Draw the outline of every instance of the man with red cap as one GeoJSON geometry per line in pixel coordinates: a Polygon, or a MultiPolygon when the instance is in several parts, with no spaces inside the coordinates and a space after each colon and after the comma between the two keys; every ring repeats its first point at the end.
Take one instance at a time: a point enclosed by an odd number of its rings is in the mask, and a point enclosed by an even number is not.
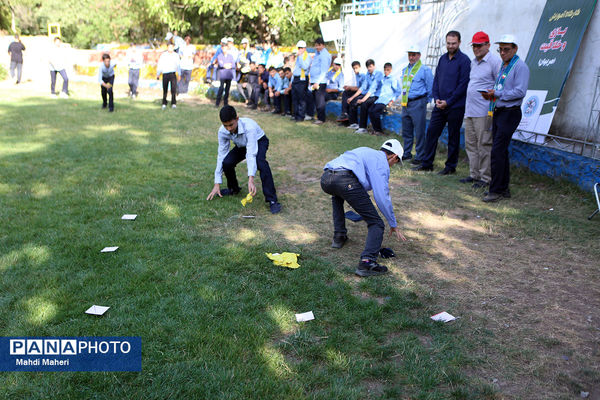
{"type": "Polygon", "coordinates": [[[474,34],[471,45],[475,57],[471,60],[470,78],[467,90],[464,122],[465,132],[465,146],[469,161],[470,172],[468,177],[460,179],[460,183],[471,183],[473,188],[480,188],[489,185],[491,178],[490,160],[492,143],[491,124],[491,118],[488,114],[490,102],[481,96],[481,92],[485,92],[493,87],[502,63],[501,59],[489,51],[490,47],[489,35],[481,31],[474,34]]]}

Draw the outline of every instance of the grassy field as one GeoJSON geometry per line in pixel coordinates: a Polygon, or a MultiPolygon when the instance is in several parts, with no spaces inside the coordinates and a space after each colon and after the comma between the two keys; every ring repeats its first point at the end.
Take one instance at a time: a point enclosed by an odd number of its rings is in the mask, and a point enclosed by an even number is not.
{"type": "MultiPolygon", "coordinates": [[[[356,135],[331,123],[321,127],[293,123],[276,116],[239,111],[258,120],[271,141],[268,157],[284,211],[271,216],[261,194],[245,209],[236,197],[205,201],[212,186],[216,154],[217,111],[210,105],[184,103],[162,112],[157,101],[117,99],[114,115],[101,110],[99,100],[82,85],[68,101],[10,89],[0,104],[0,218],[0,325],[3,336],[142,336],[144,370],[140,373],[3,373],[0,377],[0,398],[243,399],[449,399],[570,398],[580,390],[599,391],[598,316],[598,221],[584,220],[594,207],[591,196],[570,185],[515,170],[512,200],[491,205],[480,202],[481,195],[458,183],[458,178],[414,173],[404,166],[392,171],[391,190],[398,221],[409,241],[403,245],[386,236],[384,243],[399,255],[389,263],[391,275],[361,280],[353,275],[367,229],[348,221],[350,242],[340,251],[331,250],[330,200],[319,188],[320,171],[326,162],[347,149],[362,146],[378,147],[383,139],[356,135]],[[264,252],[300,252],[301,269],[289,270],[271,265],[264,252]],[[428,316],[446,310],[462,318],[447,325],[432,322],[428,316]],[[83,313],[92,304],[112,306],[104,317],[96,318],[83,313]],[[297,324],[293,314],[313,310],[316,320],[297,324]],[[140,214],[134,223],[119,220],[123,213],[140,214]],[[100,254],[104,246],[121,246],[115,254],[100,254]]],[[[238,176],[245,188],[245,164],[239,165],[238,176]]],[[[467,174],[465,162],[458,173],[467,174]]]]}

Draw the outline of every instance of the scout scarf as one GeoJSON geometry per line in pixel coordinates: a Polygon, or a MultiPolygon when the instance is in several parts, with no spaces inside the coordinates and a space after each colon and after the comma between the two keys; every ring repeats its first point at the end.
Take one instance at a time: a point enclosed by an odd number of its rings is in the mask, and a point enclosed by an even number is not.
{"type": "MultiPolygon", "coordinates": [[[[301,71],[300,80],[304,80],[306,79],[306,75],[305,70],[301,68],[301,71]]],[[[308,56],[308,52],[305,50],[301,56],[303,61],[307,61],[306,60],[308,56]]]]}
{"type": "Polygon", "coordinates": [[[406,108],[408,101],[408,94],[414,77],[420,69],[422,64],[420,59],[412,68],[409,75],[408,70],[408,66],[407,68],[402,81],[402,90],[401,105],[406,108]]]}
{"type": "MultiPolygon", "coordinates": [[[[341,68],[336,71],[334,75],[330,78],[332,82],[336,82],[335,81],[340,74],[341,72],[341,68]]],[[[333,67],[330,67],[328,71],[329,72],[333,70],[333,67]]]]}
{"type": "MultiPolygon", "coordinates": [[[[519,59],[518,55],[515,55],[511,60],[506,68],[503,65],[500,70],[494,86],[494,90],[502,90],[504,87],[504,83],[508,75],[512,70],[515,65],[519,59]]],[[[490,104],[488,112],[488,116],[493,116],[496,101],[495,99],[490,101],[490,104]]]]}

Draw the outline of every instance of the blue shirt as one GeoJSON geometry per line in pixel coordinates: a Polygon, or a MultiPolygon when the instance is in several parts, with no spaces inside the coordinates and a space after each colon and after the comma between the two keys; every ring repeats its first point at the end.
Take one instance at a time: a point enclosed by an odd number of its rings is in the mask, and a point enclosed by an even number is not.
{"type": "Polygon", "coordinates": [[[237,133],[230,133],[222,124],[218,131],[218,152],[214,183],[222,184],[223,169],[222,164],[230,149],[230,142],[233,141],[236,147],[246,147],[246,159],[248,171],[248,176],[254,176],[257,170],[256,157],[258,150],[258,140],[265,136],[264,132],[256,122],[249,118],[239,117],[238,124],[237,133]]]}
{"type": "Polygon", "coordinates": [[[326,77],[326,88],[329,89],[334,89],[339,91],[343,91],[344,76],[340,66],[340,70],[338,76],[334,78],[336,71],[332,68],[327,72],[326,77]]]}
{"type": "Polygon", "coordinates": [[[210,64],[213,64],[214,62],[220,54],[223,54],[222,46],[218,44],[217,49],[214,55],[211,59],[210,64]]]}
{"type": "Polygon", "coordinates": [[[326,84],[326,74],[331,65],[332,58],[327,49],[323,48],[320,52],[317,52],[312,61],[310,68],[310,79],[311,83],[326,84]]]}
{"type": "Polygon", "coordinates": [[[363,82],[360,88],[362,94],[368,93],[372,96],[379,96],[381,89],[381,85],[384,75],[381,71],[374,71],[372,74],[367,72],[365,75],[363,82]]]}
{"type": "Polygon", "coordinates": [[[471,59],[459,50],[457,51],[451,60],[447,53],[441,56],[437,67],[433,83],[432,94],[434,99],[445,100],[448,108],[461,107],[465,107],[466,93],[469,79],[471,59]]]}
{"type": "Polygon", "coordinates": [[[219,80],[226,80],[231,79],[231,80],[235,79],[236,63],[235,56],[230,53],[221,53],[217,59],[219,68],[219,72],[218,76],[219,80]],[[230,64],[229,68],[225,68],[225,64],[230,64]]]}
{"type": "Polygon", "coordinates": [[[114,69],[116,65],[116,63],[112,60],[111,59],[109,67],[107,67],[105,65],[103,61],[99,69],[98,83],[102,83],[103,81],[102,77],[103,78],[108,78],[115,75],[114,69]]]}
{"type": "Polygon", "coordinates": [[[383,214],[388,222],[389,226],[393,228],[397,226],[389,191],[389,182],[390,168],[385,153],[382,151],[364,147],[361,147],[348,151],[326,164],[324,168],[326,170],[344,169],[352,171],[366,191],[372,190],[377,205],[379,209],[383,214]]]}
{"type": "MultiPolygon", "coordinates": [[[[514,66],[504,81],[503,88],[495,91],[495,96],[498,98],[496,102],[496,107],[504,107],[521,106],[523,99],[527,92],[530,73],[527,64],[521,59],[519,59],[514,66]]],[[[499,75],[503,73],[505,68],[504,64],[500,70],[499,75]]]]}
{"type": "Polygon", "coordinates": [[[401,86],[398,80],[390,75],[391,76],[384,76],[382,82],[381,91],[379,96],[375,103],[387,105],[391,101],[395,99],[401,95],[401,86]]]}
{"type": "MultiPolygon", "coordinates": [[[[432,89],[434,77],[430,68],[425,65],[421,65],[415,76],[414,76],[409,90],[408,97],[409,100],[425,95],[427,95],[428,102],[432,96],[432,89]]],[[[410,74],[410,72],[415,65],[409,65],[403,69],[401,78],[400,83],[402,83],[405,75],[410,74]]]]}
{"type": "Polygon", "coordinates": [[[311,65],[311,58],[309,54],[305,51],[306,52],[301,55],[296,56],[296,61],[293,70],[293,76],[299,78],[299,81],[301,78],[301,71],[304,70],[305,74],[305,80],[308,75],[309,70],[311,65]],[[305,61],[303,58],[304,54],[307,54],[305,61]]]}
{"type": "Polygon", "coordinates": [[[272,88],[274,93],[275,92],[279,92],[282,90],[282,86],[283,82],[280,76],[279,75],[277,71],[274,76],[269,76],[268,87],[272,88]]]}
{"type": "Polygon", "coordinates": [[[366,74],[362,73],[357,73],[359,74],[355,74],[353,84],[349,86],[355,86],[359,88],[361,87],[365,79],[366,74]]]}
{"type": "Polygon", "coordinates": [[[287,89],[290,85],[290,80],[287,76],[283,76],[285,77],[282,80],[282,85],[281,89],[283,90],[287,89]]]}

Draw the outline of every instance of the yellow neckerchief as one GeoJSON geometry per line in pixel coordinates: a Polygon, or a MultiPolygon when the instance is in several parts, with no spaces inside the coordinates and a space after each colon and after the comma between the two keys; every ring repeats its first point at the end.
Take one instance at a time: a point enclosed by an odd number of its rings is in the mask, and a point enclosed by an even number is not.
{"type": "MultiPolygon", "coordinates": [[[[305,70],[301,68],[301,74],[300,76],[301,80],[305,80],[306,79],[306,75],[305,70]]],[[[302,60],[305,62],[308,56],[308,51],[307,53],[306,49],[302,55],[302,60]]]]}
{"type": "MultiPolygon", "coordinates": [[[[337,70],[331,79],[333,81],[335,81],[340,74],[341,72],[341,68],[337,70]]],[[[333,70],[333,67],[330,67],[328,71],[329,72],[333,70]]]]}

